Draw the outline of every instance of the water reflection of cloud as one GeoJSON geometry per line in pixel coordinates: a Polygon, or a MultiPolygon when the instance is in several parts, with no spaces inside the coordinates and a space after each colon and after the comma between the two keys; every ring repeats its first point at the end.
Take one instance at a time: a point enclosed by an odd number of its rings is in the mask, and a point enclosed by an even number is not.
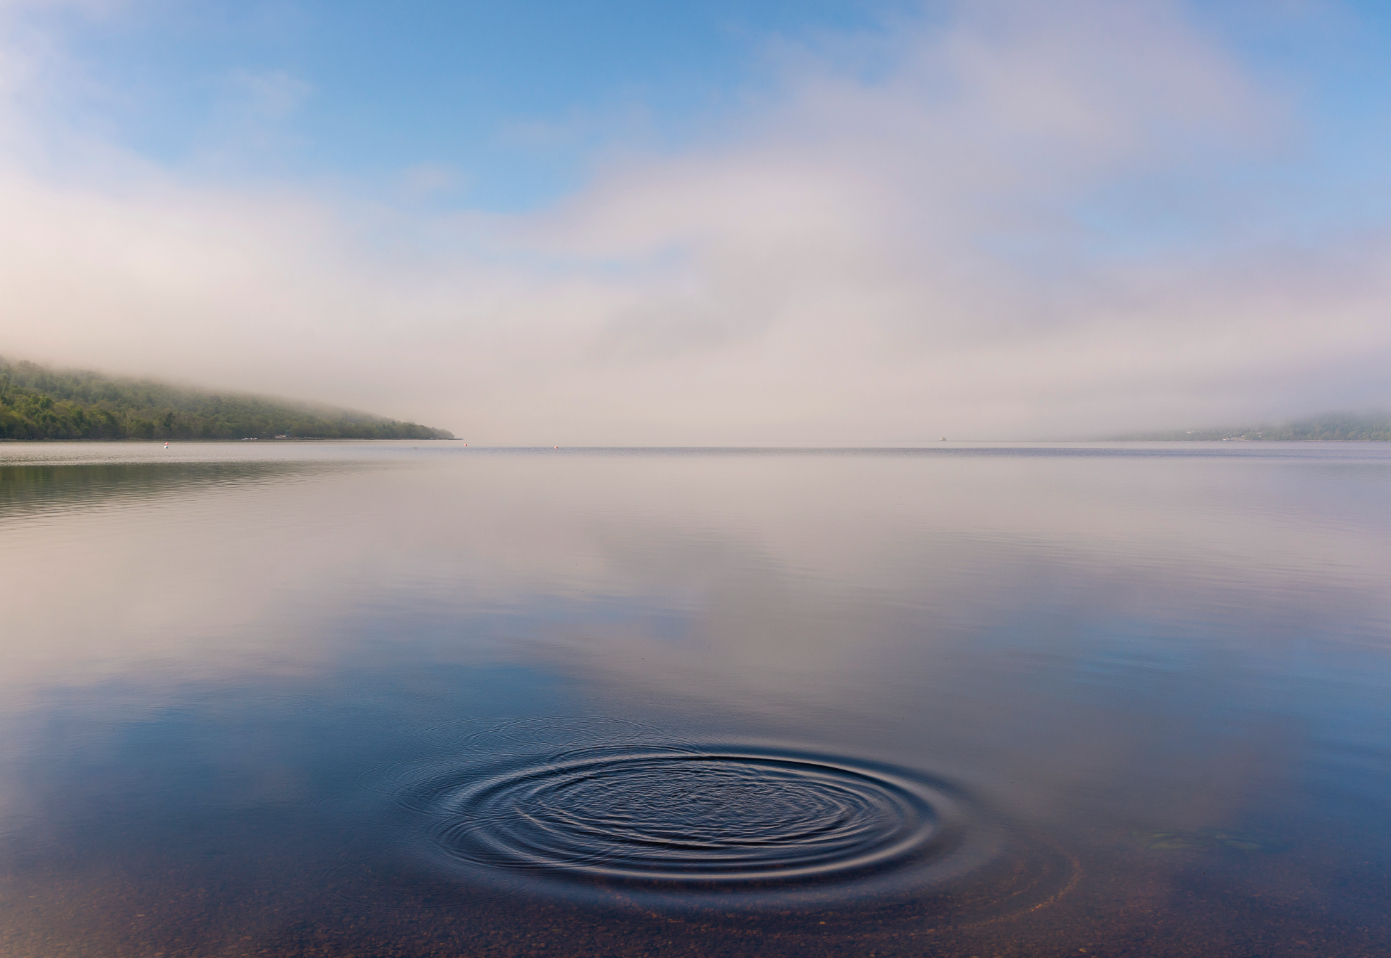
{"type": "Polygon", "coordinates": [[[1259,606],[1308,617],[1329,603],[1379,621],[1388,614],[1379,575],[1391,562],[1391,541],[1377,522],[1378,463],[1178,461],[1157,465],[1142,458],[1087,459],[803,456],[581,456],[491,455],[417,459],[410,468],[317,474],[312,482],[259,481],[143,498],[139,507],[46,517],[43,526],[9,523],[7,617],[44,641],[25,653],[48,661],[49,679],[149,654],[207,656],[206,639],[250,665],[277,643],[289,658],[300,656],[319,622],[334,611],[409,597],[458,614],[509,613],[559,603],[588,650],[617,639],[625,607],[674,622],[653,645],[654,656],[698,655],[708,666],[775,682],[792,648],[805,669],[874,661],[876,650],[981,629],[1048,595],[1178,620],[1194,609],[1234,615],[1259,606]],[[73,581],[83,583],[83,601],[67,601],[73,581]],[[612,634],[606,640],[586,624],[590,615],[612,634]],[[1321,495],[1332,469],[1338,496],[1321,495]]]}

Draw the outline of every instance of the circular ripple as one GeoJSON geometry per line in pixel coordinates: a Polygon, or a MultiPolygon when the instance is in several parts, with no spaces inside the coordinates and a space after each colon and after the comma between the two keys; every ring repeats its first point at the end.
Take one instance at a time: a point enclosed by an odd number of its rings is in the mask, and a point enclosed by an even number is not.
{"type": "Polygon", "coordinates": [[[957,862],[971,844],[968,800],[952,786],[896,769],[818,756],[739,749],[628,747],[572,750],[543,761],[521,761],[488,769],[450,769],[408,788],[401,798],[411,807],[429,816],[433,848],[448,859],[469,866],[526,871],[556,878],[688,888],[836,883],[957,862]]]}

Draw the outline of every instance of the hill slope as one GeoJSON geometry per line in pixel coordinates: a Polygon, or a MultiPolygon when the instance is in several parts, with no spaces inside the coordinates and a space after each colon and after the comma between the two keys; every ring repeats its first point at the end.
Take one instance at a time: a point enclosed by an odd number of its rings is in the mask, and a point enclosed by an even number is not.
{"type": "Polygon", "coordinates": [[[1379,414],[1362,414],[1330,413],[1307,419],[1281,424],[1252,427],[1207,429],[1134,435],[1119,438],[1149,440],[1213,440],[1234,439],[1276,441],[1338,440],[1391,441],[1391,415],[1379,414]]]}
{"type": "Polygon", "coordinates": [[[0,358],[0,439],[203,440],[282,437],[329,439],[453,439],[448,431],[363,414],[241,394],[221,394],[164,385],[153,381],[114,378],[87,371],[56,371],[27,362],[13,362],[0,358]]]}

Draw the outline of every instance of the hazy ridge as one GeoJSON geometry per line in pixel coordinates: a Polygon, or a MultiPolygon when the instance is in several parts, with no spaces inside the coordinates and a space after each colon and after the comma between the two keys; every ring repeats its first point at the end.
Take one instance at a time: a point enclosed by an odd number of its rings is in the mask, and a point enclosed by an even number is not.
{"type": "Polygon", "coordinates": [[[1379,413],[1327,413],[1313,417],[1284,423],[1245,427],[1229,427],[1130,434],[1111,438],[1125,440],[1196,440],[1301,441],[1324,440],[1367,441],[1391,441],[1391,414],[1379,413]]]}
{"type": "Polygon", "coordinates": [[[178,387],[148,380],[117,378],[90,371],[54,370],[29,362],[0,359],[0,440],[216,440],[249,438],[378,439],[454,439],[448,431],[341,409],[267,397],[178,387]]]}

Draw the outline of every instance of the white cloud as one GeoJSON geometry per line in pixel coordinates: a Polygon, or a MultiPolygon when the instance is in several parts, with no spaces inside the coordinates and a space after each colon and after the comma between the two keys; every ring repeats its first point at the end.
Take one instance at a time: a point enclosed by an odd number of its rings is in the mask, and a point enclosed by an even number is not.
{"type": "MultiPolygon", "coordinates": [[[[1391,331],[1383,319],[1391,244],[1383,233],[1322,236],[1314,252],[1276,231],[1253,240],[1238,211],[1278,209],[1284,197],[1253,186],[1231,198],[1212,171],[1266,163],[1302,136],[1297,119],[1220,44],[1167,2],[964,3],[946,26],[908,25],[879,47],[874,80],[837,65],[864,62],[865,47],[789,57],[782,95],[730,119],[725,136],[673,154],[616,158],[588,186],[556,207],[525,215],[432,217],[374,206],[322,190],[209,187],[120,155],[84,182],[47,177],[31,163],[0,170],[0,352],[344,402],[443,425],[479,442],[733,441],[1059,435],[1301,413],[1320,405],[1388,400],[1378,368],[1391,356],[1391,331]],[[1191,203],[1179,239],[1151,239],[1132,202],[1158,181],[1216,201],[1191,203]],[[1111,204],[1131,218],[1114,234],[1091,222],[1111,204]]],[[[283,118],[307,91],[289,76],[256,101],[283,118]]],[[[53,135],[49,117],[12,118],[10,133],[53,135]]]]}

